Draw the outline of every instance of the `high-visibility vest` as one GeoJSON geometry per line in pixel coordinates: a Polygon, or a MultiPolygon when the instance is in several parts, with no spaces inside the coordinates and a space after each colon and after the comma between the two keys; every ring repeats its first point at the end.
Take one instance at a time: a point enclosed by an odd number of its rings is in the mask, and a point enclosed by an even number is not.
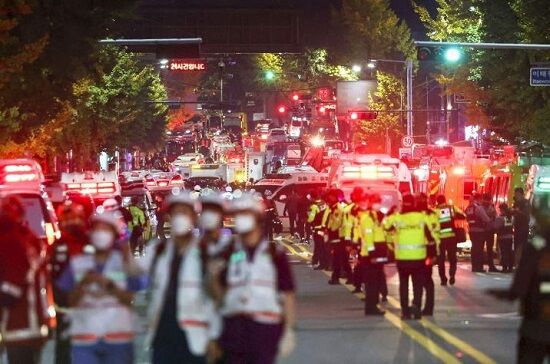
{"type": "MultiPolygon", "coordinates": [[[[206,352],[208,342],[219,337],[221,330],[221,319],[217,312],[215,304],[205,289],[205,280],[198,237],[195,237],[182,260],[178,274],[177,299],[176,317],[180,328],[185,332],[188,346],[192,354],[202,357],[206,352]]],[[[174,258],[175,250],[175,244],[169,239],[163,250],[157,254],[152,273],[151,300],[148,313],[149,323],[149,334],[145,342],[150,345],[153,341],[164,306],[166,295],[166,291],[170,277],[171,262],[174,258]]]]}
{"type": "Polygon", "coordinates": [[[381,221],[379,221],[376,211],[367,210],[360,213],[359,222],[361,234],[361,239],[362,245],[361,254],[362,256],[375,255],[386,256],[387,240],[386,234],[381,221]]]}
{"type": "Polygon", "coordinates": [[[342,209],[342,218],[341,223],[339,229],[339,237],[343,239],[350,240],[352,239],[353,228],[354,228],[357,219],[354,213],[354,209],[355,203],[351,203],[346,205],[342,209]]]}
{"type": "Polygon", "coordinates": [[[507,239],[513,239],[513,231],[514,233],[513,224],[513,218],[510,216],[503,216],[499,217],[502,218],[504,223],[502,227],[497,233],[497,238],[502,240],[507,239]]]}
{"type": "Polygon", "coordinates": [[[245,315],[251,317],[255,322],[266,324],[280,324],[283,319],[282,315],[283,311],[278,292],[277,270],[273,260],[273,257],[268,248],[268,242],[264,241],[257,248],[251,261],[247,257],[247,253],[237,241],[236,249],[229,258],[227,270],[227,289],[222,310],[223,316],[228,317],[239,315],[245,315]]]}
{"type": "Polygon", "coordinates": [[[404,213],[396,213],[389,216],[383,222],[385,230],[395,229],[395,238],[394,243],[395,259],[399,261],[413,261],[426,259],[427,255],[427,247],[426,234],[425,230],[428,223],[427,215],[419,211],[412,211],[404,213]]]}
{"type": "Polygon", "coordinates": [[[453,238],[455,235],[454,229],[455,225],[455,215],[454,206],[450,205],[442,205],[437,207],[436,211],[437,211],[439,217],[440,231],[440,235],[441,239],[453,238]]]}
{"type": "Polygon", "coordinates": [[[135,206],[131,206],[130,205],[129,210],[132,216],[132,219],[128,225],[128,228],[131,232],[135,226],[144,226],[145,224],[145,215],[144,213],[139,207],[135,206]]]}
{"type": "MultiPolygon", "coordinates": [[[[134,335],[134,328],[133,313],[131,309],[119,302],[115,296],[107,293],[99,286],[95,284],[86,285],[83,296],[78,305],[70,312],[71,324],[70,330],[73,344],[87,345],[95,343],[101,339],[110,343],[123,343],[132,342],[134,335]]],[[[118,251],[112,251],[106,260],[102,275],[109,279],[120,289],[126,289],[128,277],[122,253],[118,251]]],[[[88,272],[96,269],[95,257],[89,254],[72,257],[70,263],[77,285],[85,276],[88,272]]]]}
{"type": "Polygon", "coordinates": [[[313,202],[309,207],[307,217],[307,222],[311,224],[314,220],[317,215],[321,210],[317,202],[313,202]]]}

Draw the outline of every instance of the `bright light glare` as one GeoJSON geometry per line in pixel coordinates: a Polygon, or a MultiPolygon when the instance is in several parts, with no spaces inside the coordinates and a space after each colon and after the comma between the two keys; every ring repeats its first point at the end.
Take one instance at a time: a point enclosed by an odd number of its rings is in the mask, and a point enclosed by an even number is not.
{"type": "Polygon", "coordinates": [[[457,175],[464,175],[465,173],[465,168],[461,166],[458,166],[453,169],[453,173],[457,175]]]}
{"type": "Polygon", "coordinates": [[[325,143],[324,139],[320,136],[319,137],[318,135],[311,138],[311,142],[312,146],[316,147],[320,147],[324,145],[325,143]]]}
{"type": "Polygon", "coordinates": [[[445,52],[445,54],[444,55],[446,60],[450,62],[455,62],[459,61],[461,57],[461,53],[459,49],[455,48],[448,48],[445,52]]]}
{"type": "Polygon", "coordinates": [[[356,112],[352,112],[350,115],[350,117],[353,121],[354,120],[358,119],[358,114],[356,112]]]}
{"type": "Polygon", "coordinates": [[[169,60],[167,59],[160,59],[159,63],[162,65],[167,65],[169,62],[169,60]]]}
{"type": "Polygon", "coordinates": [[[370,69],[374,69],[376,66],[375,62],[371,61],[370,60],[367,64],[367,67],[370,69]]]}
{"type": "Polygon", "coordinates": [[[357,73],[361,72],[361,68],[362,69],[360,65],[353,65],[352,67],[352,71],[356,73],[357,73]]]}
{"type": "Polygon", "coordinates": [[[440,139],[435,142],[435,144],[438,146],[443,146],[448,145],[448,141],[443,139],[440,139]]]}
{"type": "Polygon", "coordinates": [[[274,72],[272,71],[266,71],[265,74],[266,79],[271,80],[273,80],[275,76],[274,72]]]}

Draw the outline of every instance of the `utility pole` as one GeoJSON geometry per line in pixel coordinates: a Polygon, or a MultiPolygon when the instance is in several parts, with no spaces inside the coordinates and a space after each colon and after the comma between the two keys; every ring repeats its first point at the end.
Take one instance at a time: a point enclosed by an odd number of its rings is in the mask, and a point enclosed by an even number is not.
{"type": "Polygon", "coordinates": [[[412,84],[413,68],[413,64],[411,59],[406,60],[406,67],[407,89],[407,135],[413,137],[413,115],[412,111],[413,103],[413,94],[412,96],[413,90],[412,84]]]}

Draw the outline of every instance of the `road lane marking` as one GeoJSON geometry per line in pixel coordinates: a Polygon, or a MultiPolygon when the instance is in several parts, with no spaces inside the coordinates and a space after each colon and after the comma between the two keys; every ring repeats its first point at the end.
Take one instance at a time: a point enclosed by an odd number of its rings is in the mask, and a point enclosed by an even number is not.
{"type": "MultiPolygon", "coordinates": [[[[496,364],[496,361],[480,351],[476,349],[472,346],[466,342],[453,335],[449,332],[437,325],[424,318],[419,321],[422,326],[430,330],[439,336],[444,340],[455,347],[468,355],[473,358],[480,363],[485,364],[496,364]]],[[[400,309],[400,303],[394,297],[388,296],[388,303],[395,308],[400,309]]]]}
{"type": "Polygon", "coordinates": [[[281,240],[278,240],[277,242],[282,245],[286,248],[291,252],[291,254],[301,257],[301,254],[296,251],[296,249],[294,249],[294,247],[289,244],[286,243],[281,240]]]}

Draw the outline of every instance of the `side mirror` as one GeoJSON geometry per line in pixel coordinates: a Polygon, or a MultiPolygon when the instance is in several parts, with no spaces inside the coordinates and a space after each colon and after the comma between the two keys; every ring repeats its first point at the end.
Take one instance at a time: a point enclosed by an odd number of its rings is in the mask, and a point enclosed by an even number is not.
{"type": "Polygon", "coordinates": [[[283,201],[287,199],[287,196],[285,195],[280,195],[279,197],[279,201],[283,201]]]}

